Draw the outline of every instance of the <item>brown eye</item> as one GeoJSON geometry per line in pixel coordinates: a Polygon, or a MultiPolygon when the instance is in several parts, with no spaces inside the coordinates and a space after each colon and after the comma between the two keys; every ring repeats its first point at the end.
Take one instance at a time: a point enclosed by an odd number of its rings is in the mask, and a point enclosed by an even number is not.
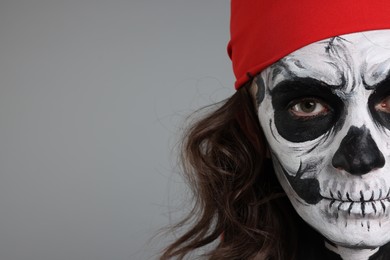
{"type": "Polygon", "coordinates": [[[375,108],[378,112],[379,111],[387,113],[390,113],[390,96],[388,96],[379,103],[375,106],[375,108]]]}
{"type": "Polygon", "coordinates": [[[298,117],[303,117],[305,118],[310,117],[314,117],[325,114],[329,111],[328,106],[319,100],[314,98],[304,98],[306,99],[301,99],[294,102],[292,106],[290,108],[290,112],[294,115],[298,117]]]}

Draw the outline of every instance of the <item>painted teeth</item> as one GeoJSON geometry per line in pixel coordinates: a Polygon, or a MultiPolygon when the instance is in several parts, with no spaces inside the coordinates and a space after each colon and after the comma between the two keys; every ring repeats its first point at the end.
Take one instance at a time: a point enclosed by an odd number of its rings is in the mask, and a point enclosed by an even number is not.
{"type": "Polygon", "coordinates": [[[329,206],[329,208],[337,209],[338,211],[342,211],[346,212],[350,215],[361,215],[364,217],[367,215],[372,215],[383,214],[387,211],[386,210],[390,205],[390,199],[382,199],[384,200],[370,201],[357,202],[355,201],[347,201],[331,200],[329,206]]]}
{"type": "Polygon", "coordinates": [[[365,218],[369,219],[372,218],[380,218],[390,215],[390,188],[386,189],[361,189],[351,193],[350,191],[346,192],[347,189],[341,189],[345,191],[335,189],[331,190],[327,189],[328,194],[323,197],[325,203],[326,200],[326,212],[333,215],[336,219],[342,216],[346,218],[356,218],[360,219],[365,218]]]}
{"type": "Polygon", "coordinates": [[[344,203],[347,202],[364,202],[368,203],[381,201],[384,200],[390,200],[390,188],[389,188],[386,195],[384,197],[383,194],[384,194],[381,188],[378,193],[373,191],[369,192],[363,192],[362,189],[359,193],[359,197],[356,196],[357,194],[353,197],[347,192],[343,195],[339,190],[335,193],[330,190],[329,191],[329,196],[324,196],[325,199],[327,199],[339,201],[344,203]],[[376,198],[375,193],[378,197],[376,198]]]}
{"type": "Polygon", "coordinates": [[[346,194],[348,201],[352,202],[353,201],[350,197],[348,191],[346,194]]]}

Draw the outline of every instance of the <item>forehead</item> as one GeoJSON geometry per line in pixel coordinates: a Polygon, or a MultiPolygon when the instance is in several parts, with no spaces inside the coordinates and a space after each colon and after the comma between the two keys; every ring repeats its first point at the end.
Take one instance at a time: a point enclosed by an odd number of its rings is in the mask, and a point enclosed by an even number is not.
{"type": "Polygon", "coordinates": [[[275,86],[285,79],[296,77],[318,79],[330,85],[341,85],[350,79],[349,82],[359,80],[370,86],[374,85],[383,80],[389,72],[390,68],[390,30],[377,30],[344,35],[320,41],[306,46],[288,55],[262,72],[267,79],[269,87],[275,86]]]}

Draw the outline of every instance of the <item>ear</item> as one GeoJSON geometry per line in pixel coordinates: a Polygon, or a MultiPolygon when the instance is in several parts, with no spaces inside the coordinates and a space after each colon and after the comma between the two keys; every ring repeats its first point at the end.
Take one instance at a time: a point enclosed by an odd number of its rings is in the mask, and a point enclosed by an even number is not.
{"type": "MultiPolygon", "coordinates": [[[[260,78],[257,78],[261,76],[257,75],[259,76],[254,77],[250,86],[249,87],[249,93],[250,93],[253,100],[253,104],[255,104],[255,110],[257,114],[258,112],[258,108],[260,104],[259,96],[262,94],[258,92],[260,91],[264,91],[264,85],[260,85],[260,86],[257,84],[263,81],[258,79],[260,78]]],[[[265,155],[267,159],[271,159],[271,155],[268,144],[266,144],[266,151],[265,155]]]]}
{"type": "Polygon", "coordinates": [[[253,98],[255,99],[256,109],[258,109],[258,108],[263,101],[265,96],[266,91],[265,88],[265,83],[261,74],[257,74],[253,79],[250,86],[250,91],[253,98]]]}
{"type": "Polygon", "coordinates": [[[258,112],[259,103],[257,98],[258,94],[259,86],[257,84],[257,77],[253,78],[251,85],[249,87],[249,93],[250,93],[253,100],[253,102],[255,105],[255,111],[258,112]]]}

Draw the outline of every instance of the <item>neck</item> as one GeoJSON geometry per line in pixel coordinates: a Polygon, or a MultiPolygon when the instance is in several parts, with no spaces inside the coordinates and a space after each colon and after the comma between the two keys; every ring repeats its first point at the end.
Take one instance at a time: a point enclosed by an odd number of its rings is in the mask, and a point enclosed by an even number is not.
{"type": "Polygon", "coordinates": [[[350,248],[339,246],[332,245],[327,242],[325,242],[325,247],[330,250],[337,254],[344,260],[367,260],[379,250],[379,248],[371,249],[366,249],[350,248]]]}

